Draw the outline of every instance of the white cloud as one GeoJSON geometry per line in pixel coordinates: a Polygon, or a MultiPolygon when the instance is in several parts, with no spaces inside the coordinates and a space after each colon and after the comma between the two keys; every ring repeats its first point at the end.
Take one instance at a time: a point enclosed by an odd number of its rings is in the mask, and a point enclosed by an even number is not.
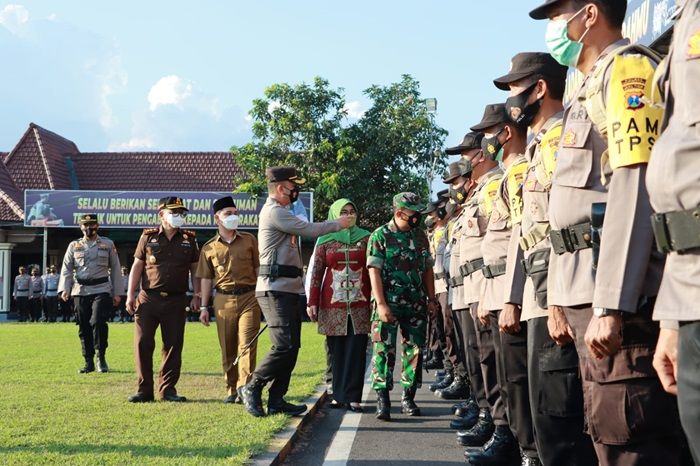
{"type": "Polygon", "coordinates": [[[347,102],[343,108],[347,113],[347,117],[355,119],[360,119],[364,115],[365,111],[362,107],[362,104],[358,101],[351,101],[347,102]]]}
{"type": "Polygon", "coordinates": [[[29,20],[29,11],[24,6],[16,4],[7,4],[0,12],[0,24],[14,34],[18,34],[29,20]]]}
{"type": "Polygon", "coordinates": [[[268,110],[267,108],[268,113],[272,113],[279,108],[281,108],[281,106],[280,102],[276,101],[270,101],[270,102],[268,105],[268,110]]]}
{"type": "Polygon", "coordinates": [[[108,151],[127,151],[144,150],[151,149],[155,147],[155,143],[151,140],[147,138],[133,138],[128,141],[124,143],[110,145],[108,151]]]}
{"type": "Polygon", "coordinates": [[[56,13],[52,13],[46,18],[50,21],[55,21],[57,19],[57,15],[56,13]]]}
{"type": "Polygon", "coordinates": [[[148,94],[149,110],[153,112],[161,106],[170,105],[180,105],[191,96],[193,87],[192,83],[181,78],[175,75],[170,75],[161,78],[152,86],[148,94]]]}

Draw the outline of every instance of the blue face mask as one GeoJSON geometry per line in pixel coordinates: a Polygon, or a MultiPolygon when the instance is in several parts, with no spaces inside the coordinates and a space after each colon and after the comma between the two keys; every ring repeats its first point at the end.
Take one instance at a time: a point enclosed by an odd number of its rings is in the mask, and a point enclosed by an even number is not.
{"type": "Polygon", "coordinates": [[[576,67],[578,63],[583,47],[582,40],[591,28],[587,29],[578,41],[571,40],[568,36],[568,24],[586,8],[585,6],[567,20],[562,19],[560,20],[551,21],[547,24],[547,28],[545,36],[545,41],[549,52],[554,59],[562,65],[570,67],[576,67]]]}

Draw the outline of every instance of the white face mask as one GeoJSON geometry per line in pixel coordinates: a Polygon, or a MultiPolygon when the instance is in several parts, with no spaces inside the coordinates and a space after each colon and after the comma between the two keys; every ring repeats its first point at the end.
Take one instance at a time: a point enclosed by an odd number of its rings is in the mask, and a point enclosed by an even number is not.
{"type": "Polygon", "coordinates": [[[164,215],[164,217],[166,222],[174,228],[179,228],[185,223],[185,219],[184,216],[180,215],[181,214],[175,215],[169,212],[164,215]]]}
{"type": "Polygon", "coordinates": [[[238,228],[239,222],[239,218],[237,215],[233,214],[223,218],[220,218],[220,222],[223,227],[229,230],[235,230],[238,228]]]}

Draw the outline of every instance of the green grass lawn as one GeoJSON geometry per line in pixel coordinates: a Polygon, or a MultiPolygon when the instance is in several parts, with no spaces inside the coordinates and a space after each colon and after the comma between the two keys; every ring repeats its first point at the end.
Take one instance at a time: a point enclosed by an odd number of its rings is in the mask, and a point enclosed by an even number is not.
{"type": "MultiPolygon", "coordinates": [[[[111,373],[77,374],[83,364],[76,326],[72,324],[0,324],[0,464],[173,464],[243,464],[251,455],[265,450],[272,436],[289,422],[289,418],[281,415],[257,419],[247,414],[241,405],[226,405],[221,402],[227,394],[222,372],[220,353],[215,326],[205,327],[198,323],[187,323],[182,374],[177,387],[179,393],[189,398],[187,404],[160,402],[130,405],[126,400],[136,389],[132,346],[133,324],[113,323],[109,327],[110,346],[106,355],[111,373]]],[[[310,395],[322,380],[325,364],[322,336],[317,334],[316,325],[306,323],[303,328],[302,347],[287,398],[298,402],[310,395]]],[[[270,346],[267,331],[260,338],[258,361],[266,353],[270,346]]],[[[157,343],[154,366],[159,367],[160,353],[157,343]]]]}

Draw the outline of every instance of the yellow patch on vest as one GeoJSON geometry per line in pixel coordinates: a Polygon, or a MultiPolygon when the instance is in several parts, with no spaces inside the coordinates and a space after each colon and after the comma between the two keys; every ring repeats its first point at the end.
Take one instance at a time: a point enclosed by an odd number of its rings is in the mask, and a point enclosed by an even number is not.
{"type": "Polygon", "coordinates": [[[690,36],[688,40],[687,59],[693,59],[700,58],[700,29],[699,29],[690,36]]]}
{"type": "Polygon", "coordinates": [[[539,182],[544,186],[549,187],[556,165],[557,154],[562,132],[562,124],[558,123],[547,131],[540,142],[540,160],[536,170],[539,182]]]}
{"type": "Polygon", "coordinates": [[[499,186],[501,179],[494,179],[489,182],[484,187],[481,192],[481,198],[479,203],[480,211],[484,217],[490,217],[492,211],[494,206],[494,201],[496,198],[499,186]]]}
{"type": "Polygon", "coordinates": [[[648,162],[653,145],[658,137],[663,110],[644,103],[644,97],[652,94],[654,68],[647,57],[636,55],[616,56],[613,62],[611,76],[608,86],[607,106],[608,150],[611,169],[648,162]]]}
{"type": "Polygon", "coordinates": [[[511,224],[519,224],[522,219],[523,206],[522,195],[522,188],[528,167],[528,162],[523,162],[511,167],[508,173],[506,183],[506,187],[508,191],[509,209],[511,224]]]}

